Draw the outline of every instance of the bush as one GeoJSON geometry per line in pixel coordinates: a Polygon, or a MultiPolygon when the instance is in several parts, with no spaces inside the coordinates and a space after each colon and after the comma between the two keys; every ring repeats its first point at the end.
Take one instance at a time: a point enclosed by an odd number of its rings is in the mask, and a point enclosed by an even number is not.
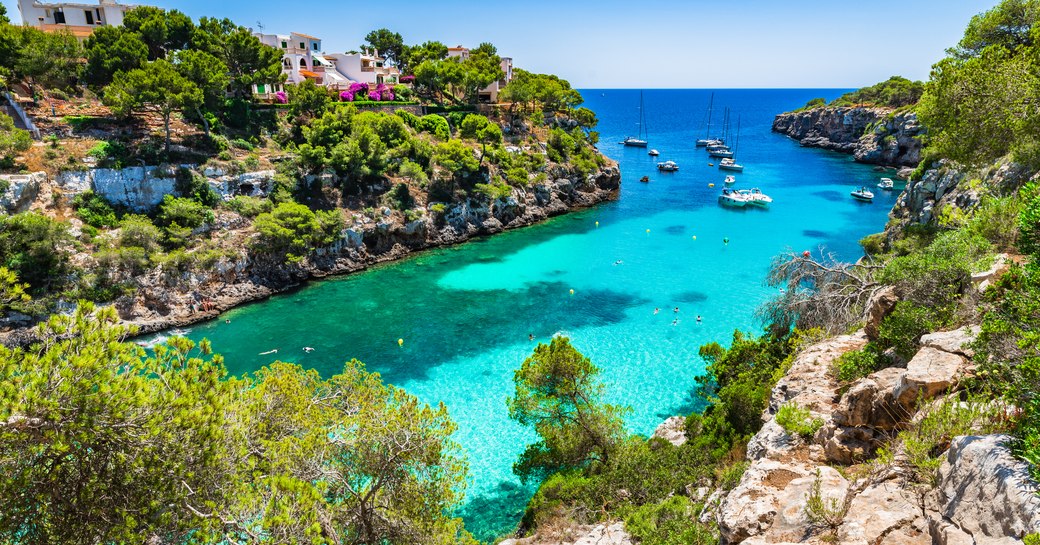
{"type": "Polygon", "coordinates": [[[689,498],[682,496],[673,496],[658,503],[644,505],[634,510],[625,520],[625,529],[643,545],[713,545],[718,542],[711,528],[697,523],[698,509],[689,498]]]}
{"type": "Polygon", "coordinates": [[[72,205],[80,219],[86,224],[96,228],[107,227],[113,227],[117,225],[118,221],[117,213],[107,200],[91,191],[87,191],[75,196],[72,201],[72,205]]]}
{"type": "Polygon", "coordinates": [[[880,350],[894,348],[896,353],[902,358],[907,360],[913,357],[917,350],[918,342],[923,335],[945,324],[936,315],[934,310],[917,305],[911,302],[904,301],[897,304],[893,312],[880,323],[877,345],[880,350]]]}
{"type": "Polygon", "coordinates": [[[178,226],[183,228],[194,229],[213,221],[213,212],[202,204],[192,199],[166,195],[160,204],[157,218],[160,224],[165,227],[178,226]]]}
{"type": "Polygon", "coordinates": [[[247,151],[253,151],[254,149],[253,144],[246,140],[239,138],[230,141],[233,147],[247,151]]]}
{"type": "Polygon", "coordinates": [[[35,297],[64,284],[71,269],[68,259],[68,246],[73,241],[66,224],[35,212],[26,212],[10,216],[0,216],[0,265],[15,273],[20,281],[30,285],[29,294],[35,297]]]}
{"type": "Polygon", "coordinates": [[[891,259],[878,276],[879,282],[897,286],[904,299],[925,307],[934,308],[937,312],[948,313],[950,308],[971,285],[971,274],[988,266],[992,259],[992,245],[977,232],[961,229],[940,234],[925,249],[891,259]]]}
{"type": "Polygon", "coordinates": [[[343,219],[338,210],[313,212],[304,205],[289,202],[279,204],[270,212],[260,214],[253,223],[258,235],[253,248],[258,252],[282,257],[289,262],[299,262],[315,248],[328,245],[335,241],[338,237],[343,225],[343,219]]]}
{"type": "Polygon", "coordinates": [[[834,361],[831,371],[832,375],[841,383],[850,383],[879,370],[881,357],[873,345],[869,344],[861,350],[854,350],[844,353],[834,361]]]}
{"type": "Polygon", "coordinates": [[[846,492],[839,498],[824,498],[822,490],[822,478],[819,468],[815,473],[815,478],[805,499],[805,515],[811,525],[825,528],[829,533],[829,541],[836,541],[838,529],[840,528],[849,509],[854,495],[846,492]]]}
{"type": "Polygon", "coordinates": [[[394,187],[388,194],[388,198],[392,206],[391,207],[397,210],[408,210],[414,207],[415,203],[415,199],[411,195],[407,184],[401,183],[397,183],[394,187]]]}
{"type": "Polygon", "coordinates": [[[135,247],[142,248],[147,254],[151,254],[159,249],[162,236],[161,231],[152,222],[147,216],[139,215],[126,215],[120,223],[120,231],[119,244],[124,247],[135,247]]]}
{"type": "Polygon", "coordinates": [[[812,418],[809,410],[799,407],[791,401],[781,406],[775,417],[776,421],[784,430],[790,434],[799,436],[806,440],[810,438],[823,426],[824,422],[821,418],[812,418]]]}
{"type": "Polygon", "coordinates": [[[1040,185],[1033,181],[1021,190],[1020,195],[1025,203],[1019,217],[1018,227],[1020,235],[1019,247],[1024,252],[1031,255],[1036,259],[1040,259],[1040,185]]]}
{"type": "Polygon", "coordinates": [[[32,138],[28,131],[15,128],[13,119],[5,114],[0,116],[0,161],[13,165],[13,155],[26,151],[32,146],[32,138]]]}
{"type": "Polygon", "coordinates": [[[227,203],[228,208],[245,217],[253,218],[262,213],[270,212],[273,207],[273,203],[269,200],[261,198],[248,196],[237,196],[227,203]]]}

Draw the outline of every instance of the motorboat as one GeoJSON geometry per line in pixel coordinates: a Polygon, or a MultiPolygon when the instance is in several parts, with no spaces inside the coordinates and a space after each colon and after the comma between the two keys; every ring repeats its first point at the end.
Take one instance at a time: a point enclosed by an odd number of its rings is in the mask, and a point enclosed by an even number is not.
{"type": "Polygon", "coordinates": [[[729,158],[723,158],[718,167],[722,170],[742,172],[745,166],[735,163],[733,159],[729,158]]]}
{"type": "Polygon", "coordinates": [[[894,183],[892,179],[888,178],[881,178],[880,182],[877,185],[878,188],[884,190],[894,190],[894,183]]]}
{"type": "Polygon", "coordinates": [[[748,198],[733,189],[728,188],[724,188],[718,198],[719,204],[727,207],[742,208],[748,204],[748,198]]]}
{"type": "Polygon", "coordinates": [[[679,170],[679,166],[673,161],[665,161],[657,164],[657,168],[662,171],[667,172],[673,172],[679,170]]]}
{"type": "Polygon", "coordinates": [[[867,202],[871,202],[875,195],[865,187],[862,187],[858,189],[851,192],[851,196],[855,199],[861,201],[867,202]]]}
{"type": "Polygon", "coordinates": [[[659,154],[658,150],[654,149],[650,149],[648,153],[648,155],[653,156],[658,156],[659,154]]]}
{"type": "Polygon", "coordinates": [[[644,183],[648,183],[650,180],[649,181],[649,176],[643,175],[645,176],[641,177],[639,181],[644,183]]]}
{"type": "Polygon", "coordinates": [[[731,175],[727,175],[725,178],[724,182],[726,186],[728,186],[733,185],[736,181],[735,176],[731,175]]]}
{"type": "Polygon", "coordinates": [[[749,190],[738,190],[738,193],[747,199],[748,204],[756,206],[765,207],[773,202],[772,198],[765,194],[758,188],[753,188],[749,190]]]}

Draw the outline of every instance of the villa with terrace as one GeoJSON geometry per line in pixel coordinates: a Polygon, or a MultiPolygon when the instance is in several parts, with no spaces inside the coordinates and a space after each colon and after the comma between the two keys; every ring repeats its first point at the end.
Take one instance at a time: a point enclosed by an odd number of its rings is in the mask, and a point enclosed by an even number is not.
{"type": "Polygon", "coordinates": [[[89,37],[96,28],[107,25],[118,26],[122,24],[124,14],[137,5],[122,4],[112,0],[99,0],[95,3],[43,2],[36,0],[18,0],[18,7],[23,25],[34,27],[46,32],[68,31],[79,40],[82,41],[89,37]]]}
{"type": "MultiPolygon", "coordinates": [[[[376,51],[327,54],[323,52],[321,39],[301,33],[294,32],[286,35],[254,33],[257,38],[266,45],[280,49],[283,53],[282,70],[286,77],[285,83],[296,84],[309,80],[332,91],[345,91],[355,82],[365,83],[372,89],[381,84],[392,85],[399,83],[400,72],[397,67],[386,65],[384,60],[376,51]]],[[[285,90],[282,84],[256,84],[253,90],[255,95],[263,99],[271,99],[275,93],[285,90]]]]}

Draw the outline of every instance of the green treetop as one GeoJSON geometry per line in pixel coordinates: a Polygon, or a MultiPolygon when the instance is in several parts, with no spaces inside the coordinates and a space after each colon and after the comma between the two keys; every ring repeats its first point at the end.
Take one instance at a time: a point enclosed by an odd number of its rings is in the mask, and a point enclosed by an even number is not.
{"type": "Polygon", "coordinates": [[[170,126],[171,117],[174,112],[195,109],[203,102],[203,93],[196,85],[180,74],[171,62],[160,59],[146,64],[143,68],[117,74],[114,82],[104,89],[104,102],[118,114],[127,115],[143,111],[155,113],[162,118],[165,132],[165,151],[169,151],[171,135],[170,126]]]}
{"type": "Polygon", "coordinates": [[[528,446],[514,466],[514,472],[524,478],[545,474],[565,468],[582,467],[595,462],[606,464],[625,435],[622,417],[627,410],[601,402],[603,386],[597,379],[600,370],[587,358],[575,349],[566,337],[554,337],[549,345],[539,344],[532,355],[524,361],[514,375],[515,395],[507,401],[511,418],[523,425],[533,426],[540,440],[528,446]]]}

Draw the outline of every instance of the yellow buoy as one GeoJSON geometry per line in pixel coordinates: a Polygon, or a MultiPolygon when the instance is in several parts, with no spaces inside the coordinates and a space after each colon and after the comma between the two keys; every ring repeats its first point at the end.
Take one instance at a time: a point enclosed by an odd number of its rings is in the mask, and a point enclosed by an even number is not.
{"type": "Polygon", "coordinates": [[[693,237],[692,235],[692,239],[695,240],[698,238],[694,235],[693,237]]]}
{"type": "Polygon", "coordinates": [[[714,183],[710,183],[709,182],[708,187],[711,188],[715,187],[715,184],[714,183]]]}
{"type": "Polygon", "coordinates": [[[600,223],[597,221],[596,220],[595,225],[598,227],[600,223]]]}
{"type": "Polygon", "coordinates": [[[650,229],[646,229],[646,233],[649,234],[651,232],[650,229]]]}
{"type": "Polygon", "coordinates": [[[572,295],[574,295],[575,292],[574,289],[570,289],[569,292],[572,295]]]}
{"type": "Polygon", "coordinates": [[[397,340],[399,346],[403,346],[404,342],[403,338],[399,338],[398,341],[397,340]]]}

